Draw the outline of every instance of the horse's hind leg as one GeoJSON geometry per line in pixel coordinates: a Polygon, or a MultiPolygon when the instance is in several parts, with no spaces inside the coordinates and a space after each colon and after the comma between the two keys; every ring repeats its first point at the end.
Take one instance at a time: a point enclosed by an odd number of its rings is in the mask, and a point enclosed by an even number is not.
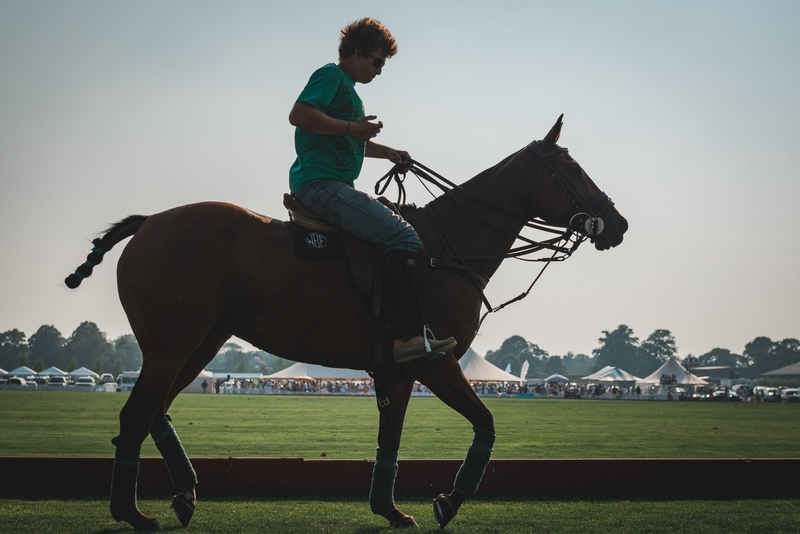
{"type": "Polygon", "coordinates": [[[418,526],[414,518],[403,513],[396,507],[394,500],[394,486],[398,463],[398,453],[403,424],[414,380],[409,378],[385,377],[378,376],[374,379],[376,396],[380,417],[378,443],[369,499],[371,509],[373,513],[384,516],[393,527],[414,527],[418,526]]]}
{"type": "Polygon", "coordinates": [[[153,420],[164,404],[175,380],[182,362],[171,362],[166,354],[160,358],[148,353],[140,375],[128,400],[120,413],[120,434],[111,440],[116,447],[115,460],[113,469],[110,505],[111,514],[115,520],[128,522],[137,530],[162,530],[158,521],[141,513],[136,503],[141,444],[149,433],[153,420]]]}
{"type": "Polygon", "coordinates": [[[434,513],[437,525],[442,529],[455,516],[459,508],[466,498],[476,492],[490,459],[495,438],[493,416],[480,399],[464,376],[455,358],[449,356],[433,361],[428,361],[425,366],[417,366],[415,377],[428,387],[439,399],[465,417],[473,425],[474,437],[465,459],[455,479],[453,492],[447,494],[442,494],[434,500],[434,513]]]}
{"type": "Polygon", "coordinates": [[[195,487],[197,480],[195,471],[167,412],[172,402],[179,393],[193,381],[216,354],[229,336],[225,335],[213,336],[209,334],[199,348],[195,351],[181,370],[163,408],[156,416],[151,427],[150,433],[168,468],[175,492],[171,507],[184,527],[188,526],[196,508],[196,498],[195,487]]]}

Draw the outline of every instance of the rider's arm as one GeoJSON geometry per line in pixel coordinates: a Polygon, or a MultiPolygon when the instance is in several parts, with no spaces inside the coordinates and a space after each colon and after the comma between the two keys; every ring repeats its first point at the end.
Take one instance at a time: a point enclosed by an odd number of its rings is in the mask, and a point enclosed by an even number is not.
{"type": "Polygon", "coordinates": [[[367,141],[366,145],[365,156],[375,158],[387,159],[396,164],[411,159],[409,153],[405,151],[396,150],[396,149],[370,141],[367,141]]]}
{"type": "Polygon", "coordinates": [[[339,136],[352,136],[366,141],[376,136],[382,127],[382,123],[371,123],[370,120],[374,120],[377,116],[366,116],[354,122],[350,122],[334,118],[327,115],[307,102],[300,101],[295,103],[289,115],[289,122],[294,126],[312,134],[339,136]]]}

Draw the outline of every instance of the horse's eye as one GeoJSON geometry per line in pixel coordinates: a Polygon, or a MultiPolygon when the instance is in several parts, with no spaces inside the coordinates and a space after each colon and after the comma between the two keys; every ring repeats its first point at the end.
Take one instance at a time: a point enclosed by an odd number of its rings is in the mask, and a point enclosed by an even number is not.
{"type": "Polygon", "coordinates": [[[574,174],[579,174],[581,170],[580,166],[579,165],[575,165],[571,168],[571,172],[574,174]]]}

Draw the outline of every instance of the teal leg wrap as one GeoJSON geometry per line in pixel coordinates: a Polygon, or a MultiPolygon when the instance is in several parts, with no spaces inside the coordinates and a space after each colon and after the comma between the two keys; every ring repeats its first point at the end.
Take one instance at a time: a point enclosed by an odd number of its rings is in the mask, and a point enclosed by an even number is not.
{"type": "Polygon", "coordinates": [[[374,514],[385,515],[395,510],[396,507],[393,496],[395,479],[398,467],[398,452],[385,450],[377,447],[376,454],[376,461],[374,467],[371,488],[369,496],[369,501],[371,509],[374,514]]]}
{"type": "Polygon", "coordinates": [[[465,459],[457,474],[454,485],[454,489],[459,492],[469,495],[474,494],[477,490],[493,452],[492,448],[495,441],[495,434],[487,430],[473,427],[475,434],[473,441],[468,451],[465,459]]]}
{"type": "Polygon", "coordinates": [[[184,491],[193,487],[197,482],[196,474],[168,415],[164,414],[156,417],[151,427],[151,435],[166,464],[176,491],[184,491]]]}
{"type": "Polygon", "coordinates": [[[113,467],[110,497],[112,517],[118,521],[127,518],[132,514],[138,514],[137,497],[137,490],[140,461],[140,447],[133,446],[123,440],[119,435],[112,439],[112,444],[116,445],[115,459],[113,467]]]}

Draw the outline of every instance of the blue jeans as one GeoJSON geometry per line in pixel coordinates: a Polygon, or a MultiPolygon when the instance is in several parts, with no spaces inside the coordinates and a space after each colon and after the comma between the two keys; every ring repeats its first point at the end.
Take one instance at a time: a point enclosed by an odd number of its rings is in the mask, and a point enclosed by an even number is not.
{"type": "Polygon", "coordinates": [[[295,199],[303,206],[333,225],[346,231],[386,252],[397,250],[406,250],[417,254],[422,248],[422,243],[412,226],[376,199],[338,180],[321,180],[310,185],[295,194],[295,199]]]}

